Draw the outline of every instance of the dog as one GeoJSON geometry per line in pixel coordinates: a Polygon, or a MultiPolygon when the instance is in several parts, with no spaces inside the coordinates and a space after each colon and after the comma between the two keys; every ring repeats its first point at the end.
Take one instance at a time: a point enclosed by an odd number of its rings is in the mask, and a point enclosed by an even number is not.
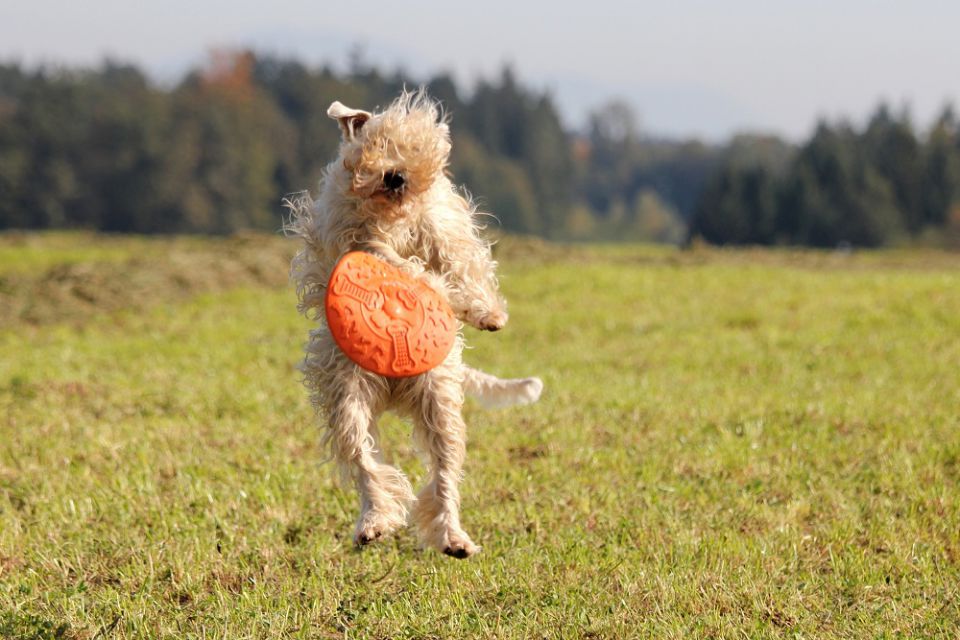
{"type": "Polygon", "coordinates": [[[479,212],[468,193],[455,187],[447,175],[451,144],[448,120],[437,103],[423,91],[405,92],[378,114],[347,107],[336,101],[330,107],[327,115],[338,121],[342,135],[337,158],[324,169],[315,201],[308,194],[288,203],[292,213],[286,227],[303,242],[291,265],[291,276],[296,285],[300,311],[320,324],[310,332],[301,369],[315,409],[328,422],[324,440],[344,474],[356,483],[361,503],[353,540],[360,547],[405,527],[410,514],[424,543],[452,557],[467,558],[480,550],[461,526],[459,486],[465,457],[466,427],[460,411],[468,393],[490,407],[538,401],[544,384],[537,378],[503,380],[463,364],[464,338],[459,330],[452,349],[440,365],[420,375],[404,378],[384,377],[356,366],[338,347],[324,322],[324,295],[331,272],[341,257],[351,251],[368,251],[431,287],[445,298],[460,322],[484,331],[500,331],[508,320],[505,302],[500,294],[489,242],[483,238],[479,212]],[[415,442],[426,459],[429,474],[424,487],[415,497],[406,475],[383,460],[378,442],[377,418],[386,409],[413,417],[415,442]]]}

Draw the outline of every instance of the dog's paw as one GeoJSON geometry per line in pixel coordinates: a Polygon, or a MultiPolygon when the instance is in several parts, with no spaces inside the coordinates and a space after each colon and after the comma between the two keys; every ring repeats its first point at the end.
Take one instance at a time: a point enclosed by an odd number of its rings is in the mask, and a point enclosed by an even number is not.
{"type": "Polygon", "coordinates": [[[489,312],[477,318],[473,324],[477,329],[494,332],[502,329],[506,324],[508,320],[508,315],[505,311],[497,309],[489,312]]]}
{"type": "Polygon", "coordinates": [[[354,534],[353,540],[356,546],[360,547],[365,546],[389,535],[399,527],[401,523],[397,518],[388,516],[371,510],[362,514],[357,524],[354,534]]]}
{"type": "Polygon", "coordinates": [[[415,508],[414,520],[418,525],[421,542],[426,547],[431,547],[449,556],[460,559],[467,558],[479,552],[481,548],[474,543],[466,532],[458,526],[450,526],[448,514],[440,513],[430,507],[431,503],[429,499],[421,499],[415,508]]]}
{"type": "Polygon", "coordinates": [[[366,546],[366,545],[379,539],[385,534],[381,529],[373,528],[365,528],[364,530],[355,532],[354,539],[354,544],[359,547],[366,546]]]}
{"type": "Polygon", "coordinates": [[[481,551],[480,547],[473,543],[466,533],[460,532],[460,533],[448,536],[448,541],[442,550],[444,554],[459,559],[465,559],[481,551]]]}

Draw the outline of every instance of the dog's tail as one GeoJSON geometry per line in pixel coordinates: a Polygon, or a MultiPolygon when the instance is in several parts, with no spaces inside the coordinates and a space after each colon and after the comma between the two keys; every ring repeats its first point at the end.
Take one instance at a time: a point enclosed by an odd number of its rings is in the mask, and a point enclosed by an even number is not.
{"type": "Polygon", "coordinates": [[[533,377],[518,379],[501,379],[476,369],[466,367],[465,388],[467,395],[476,398],[484,408],[497,408],[518,405],[530,404],[539,400],[543,387],[543,383],[539,378],[533,377]]]}

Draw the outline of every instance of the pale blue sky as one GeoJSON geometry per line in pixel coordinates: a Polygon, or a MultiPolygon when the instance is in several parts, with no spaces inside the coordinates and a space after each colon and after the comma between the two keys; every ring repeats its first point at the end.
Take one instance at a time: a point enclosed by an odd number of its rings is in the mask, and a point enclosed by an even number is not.
{"type": "Polygon", "coordinates": [[[646,132],[667,135],[702,135],[716,140],[741,130],[776,132],[796,139],[808,135],[818,115],[844,116],[860,123],[882,98],[896,107],[908,103],[917,122],[925,126],[948,99],[960,106],[960,2],[941,0],[793,0],[678,0],[657,3],[598,0],[577,3],[488,0],[468,2],[331,2],[284,0],[261,3],[129,0],[35,1],[3,0],[0,4],[0,60],[93,63],[107,55],[140,63],[155,73],[169,77],[202,58],[209,46],[253,46],[274,52],[296,54],[309,62],[328,61],[342,64],[353,44],[363,44],[370,61],[390,70],[399,65],[420,75],[445,68],[469,83],[510,61],[523,81],[554,91],[569,125],[579,125],[587,109],[613,97],[622,97],[634,104],[646,132]]]}

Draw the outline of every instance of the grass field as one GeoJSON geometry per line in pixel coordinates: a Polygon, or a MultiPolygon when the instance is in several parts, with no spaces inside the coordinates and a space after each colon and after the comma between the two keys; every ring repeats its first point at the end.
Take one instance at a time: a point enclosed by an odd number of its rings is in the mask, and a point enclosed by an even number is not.
{"type": "MultiPolygon", "coordinates": [[[[465,527],[485,550],[463,562],[418,549],[412,531],[359,552],[349,543],[357,498],[336,484],[295,368],[308,323],[297,315],[281,269],[291,247],[273,238],[207,241],[31,236],[0,240],[0,438],[0,638],[50,638],[957,638],[960,613],[960,256],[911,252],[863,254],[701,250],[684,252],[642,247],[568,248],[513,241],[502,244],[502,285],[511,302],[511,324],[498,335],[468,331],[470,362],[500,375],[541,375],[547,388],[539,405],[491,413],[469,406],[470,448],[463,494],[465,527]],[[36,299],[65,278],[51,304],[36,299]]],[[[387,419],[385,450],[417,479],[423,474],[402,421],[387,419]]]]}

